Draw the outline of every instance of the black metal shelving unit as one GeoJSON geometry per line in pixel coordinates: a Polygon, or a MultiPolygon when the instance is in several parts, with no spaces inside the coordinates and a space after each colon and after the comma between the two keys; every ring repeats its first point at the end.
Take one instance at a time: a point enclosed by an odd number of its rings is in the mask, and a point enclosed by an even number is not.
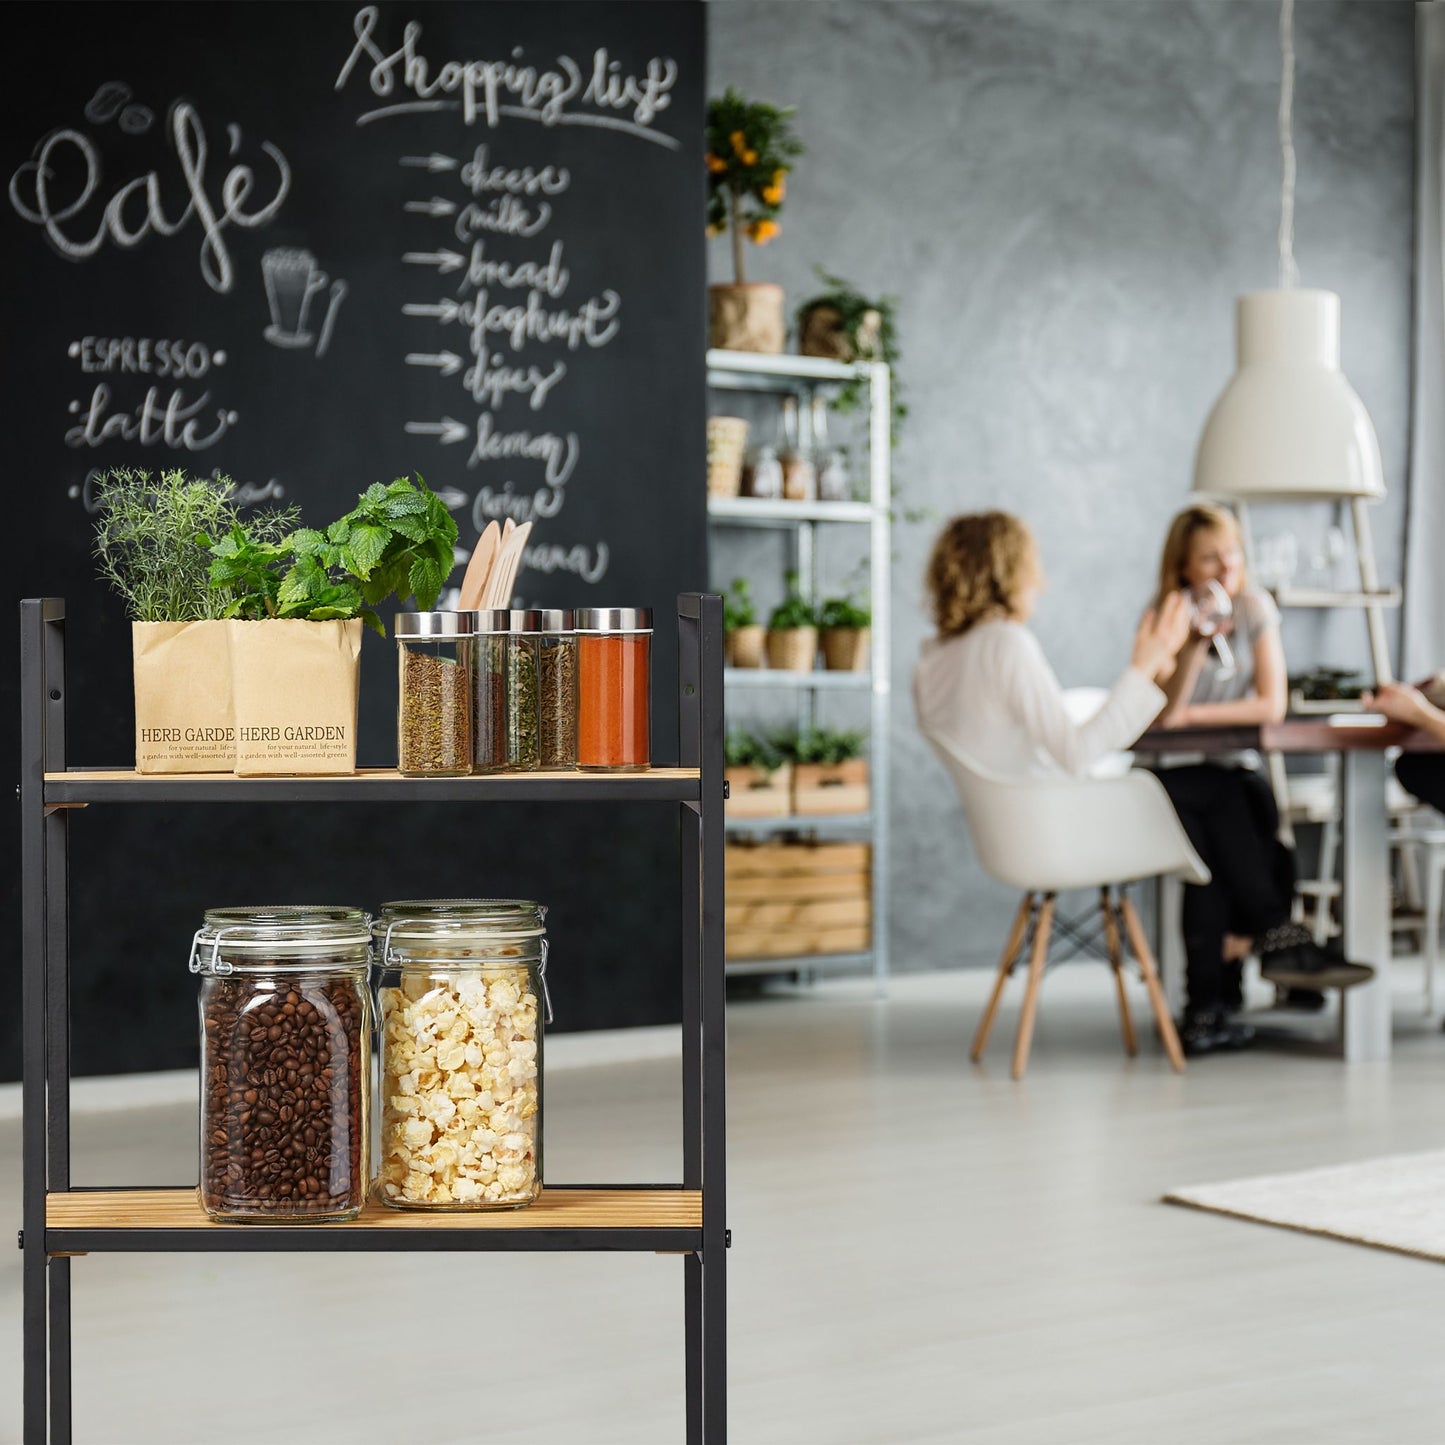
{"type": "Polygon", "coordinates": [[[683,1254],[687,1445],[719,1445],[726,1440],[725,1004],[723,928],[723,658],[721,600],[713,595],[685,594],[678,599],[680,765],[636,775],[549,774],[420,780],[377,769],[339,778],[235,778],[227,776],[150,776],[66,766],[64,602],[55,598],[22,601],[21,705],[23,1148],[24,1445],[68,1445],[71,1440],[71,1255],[93,1252],[276,1252],[409,1250],[632,1251],[683,1254]],[[649,801],[676,805],[681,817],[683,1153],[681,1182],[659,1186],[547,1185],[539,1202],[522,1211],[427,1217],[370,1205],[357,1222],[299,1227],[215,1224],[206,1218],[192,1189],[73,1189],[70,1178],[68,848],[70,817],[76,809],[107,804],[410,801],[423,800],[478,804],[499,801],[649,801]]]}

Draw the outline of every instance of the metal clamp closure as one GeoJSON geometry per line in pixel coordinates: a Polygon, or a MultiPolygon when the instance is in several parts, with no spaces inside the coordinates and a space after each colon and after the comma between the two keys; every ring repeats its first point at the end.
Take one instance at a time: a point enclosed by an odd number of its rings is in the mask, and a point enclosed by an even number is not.
{"type": "Polygon", "coordinates": [[[220,975],[230,975],[234,970],[230,963],[219,958],[219,949],[224,936],[242,931],[236,927],[218,929],[213,934],[203,927],[194,934],[188,966],[189,971],[194,974],[209,973],[220,975]],[[203,961],[199,956],[203,938],[212,945],[209,961],[203,961]]]}

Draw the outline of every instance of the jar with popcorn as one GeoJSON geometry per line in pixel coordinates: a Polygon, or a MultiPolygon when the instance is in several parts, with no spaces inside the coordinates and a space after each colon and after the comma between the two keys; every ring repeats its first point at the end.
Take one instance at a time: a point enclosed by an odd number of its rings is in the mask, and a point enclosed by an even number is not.
{"type": "Polygon", "coordinates": [[[350,1220],[360,1215],[369,1190],[372,1009],[369,990],[371,919],[360,909],[280,906],[210,909],[193,941],[190,968],[201,976],[201,1117],[200,1202],[210,1218],[228,1222],[300,1223],[350,1220]]]}
{"type": "Polygon", "coordinates": [[[385,1205],[400,1209],[482,1210],[521,1207],[537,1199],[542,1187],[542,1024],[546,1012],[544,907],[528,900],[408,900],[384,904],[373,930],[379,953],[378,1003],[381,1026],[381,1125],[377,1195],[385,1205]]]}

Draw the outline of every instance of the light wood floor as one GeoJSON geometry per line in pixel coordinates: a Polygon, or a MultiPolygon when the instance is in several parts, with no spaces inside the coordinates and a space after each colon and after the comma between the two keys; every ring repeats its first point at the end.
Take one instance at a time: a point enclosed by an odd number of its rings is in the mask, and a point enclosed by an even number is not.
{"type": "MultiPolygon", "coordinates": [[[[736,1003],[730,1014],[731,1439],[743,1445],[1264,1445],[1430,1445],[1445,1437],[1445,1372],[1440,1353],[1445,1267],[1156,1204],[1169,1186],[1439,1147],[1445,1142],[1445,1035],[1418,1018],[1417,995],[1400,993],[1395,1065],[1351,1067],[1289,1049],[1198,1061],[1178,1079],[1152,1046],[1132,1064],[1119,1052],[1110,978],[1100,965],[1075,965],[1047,978],[1028,1080],[1007,1077],[1017,992],[1007,1001],[985,1068],[969,1067],[966,1048],[989,980],[958,974],[898,980],[886,1005],[855,983],[736,1003]]],[[[406,1440],[418,1445],[681,1445],[681,1260],[649,1257],[361,1255],[318,1257],[93,1256],[75,1262],[76,1445],[333,1445],[406,1440]]],[[[657,1180],[677,1177],[677,1069],[652,1061],[559,1071],[548,1087],[547,1172],[551,1179],[657,1180]]],[[[194,1123],[188,1110],[158,1107],[133,1116],[99,1115],[76,1123],[77,1183],[165,1183],[194,1179],[194,1123]]],[[[0,1442],[19,1441],[19,1252],[0,1250],[0,1442]]],[[[18,1224],[19,1125],[0,1122],[0,1226],[18,1224]]]]}

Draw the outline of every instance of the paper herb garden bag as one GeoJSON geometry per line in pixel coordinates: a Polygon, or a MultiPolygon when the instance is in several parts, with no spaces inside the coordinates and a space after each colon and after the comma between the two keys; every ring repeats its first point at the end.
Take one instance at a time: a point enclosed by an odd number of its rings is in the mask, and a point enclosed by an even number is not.
{"type": "Polygon", "coordinates": [[[138,773],[231,772],[235,761],[235,733],[227,623],[216,619],[181,622],[132,622],[135,713],[135,766],[138,773]]]}
{"type": "Polygon", "coordinates": [[[360,648],[363,622],[359,618],[316,622],[292,619],[228,620],[236,733],[235,770],[240,775],[343,774],[355,772],[360,648]]]}

